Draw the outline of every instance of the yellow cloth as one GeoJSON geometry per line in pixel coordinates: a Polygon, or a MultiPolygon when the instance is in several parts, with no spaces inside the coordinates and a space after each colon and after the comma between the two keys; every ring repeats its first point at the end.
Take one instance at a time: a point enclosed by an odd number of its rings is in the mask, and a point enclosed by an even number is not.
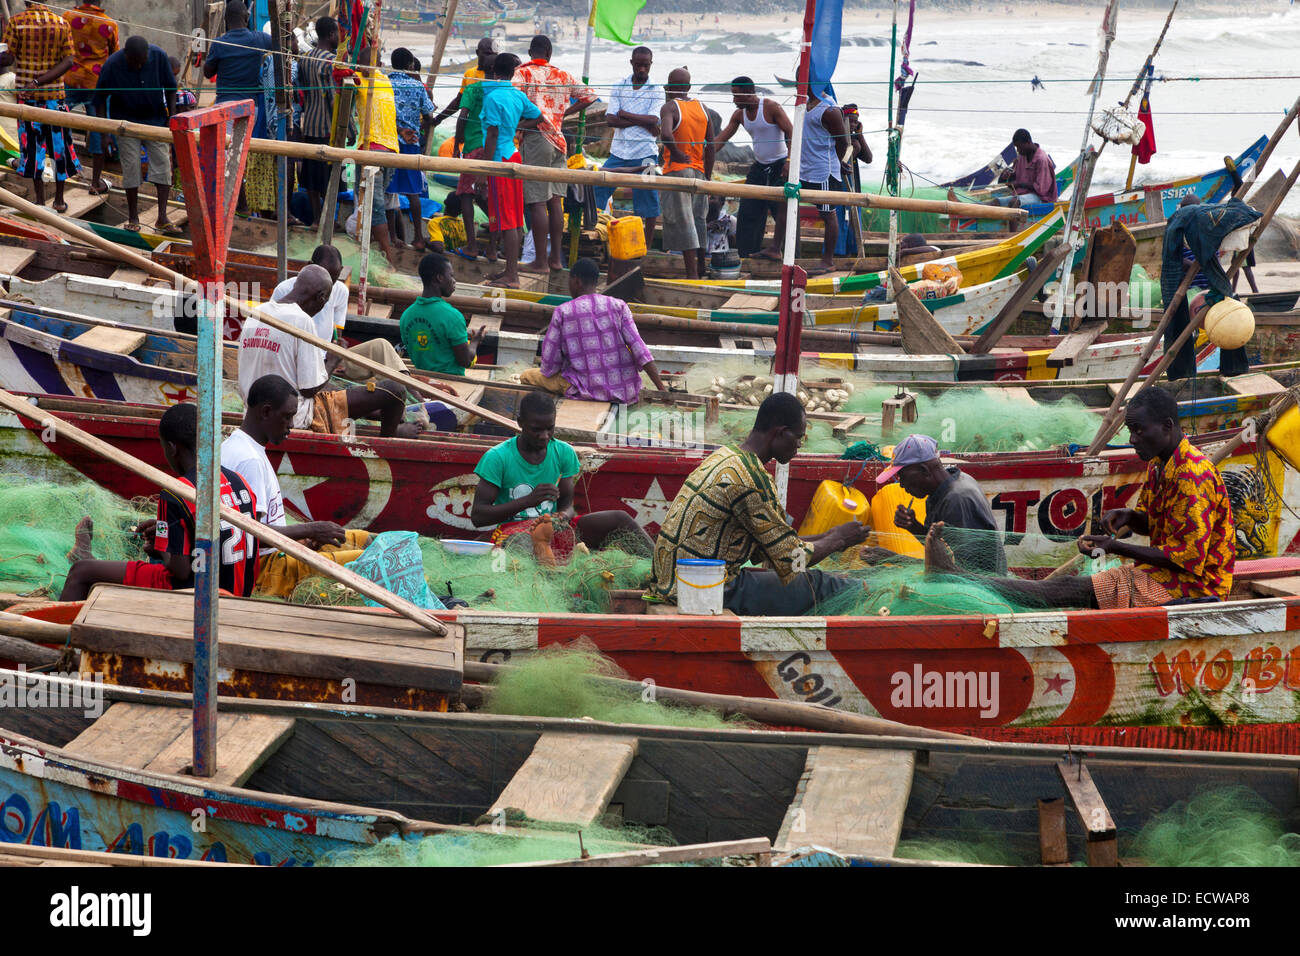
{"type": "MultiPolygon", "coordinates": [[[[395,100],[391,81],[382,72],[374,70],[373,81],[375,99],[374,110],[371,120],[369,143],[359,144],[359,148],[366,149],[372,145],[383,147],[392,152],[400,152],[397,129],[395,100]]],[[[357,118],[358,130],[363,130],[368,88],[372,80],[363,74],[357,77],[357,118]]]]}
{"type": "MultiPolygon", "coordinates": [[[[254,596],[272,596],[288,599],[301,581],[313,576],[316,572],[300,560],[280,552],[275,552],[260,558],[254,596]]],[[[353,561],[361,555],[370,540],[370,533],[363,530],[347,529],[345,543],[341,546],[326,545],[318,553],[341,566],[353,561]]]]}
{"type": "Polygon", "coordinates": [[[465,71],[458,93],[462,92],[469,86],[486,78],[486,73],[476,65],[473,65],[465,71]]]}
{"type": "Polygon", "coordinates": [[[466,234],[463,222],[459,218],[450,216],[439,216],[428,219],[427,229],[430,241],[443,243],[445,249],[452,250],[461,248],[466,242],[466,234]]]}
{"type": "Polygon", "coordinates": [[[311,425],[311,431],[319,433],[341,435],[346,433],[349,427],[348,402],[346,390],[330,390],[316,393],[313,397],[313,415],[311,425]]]}

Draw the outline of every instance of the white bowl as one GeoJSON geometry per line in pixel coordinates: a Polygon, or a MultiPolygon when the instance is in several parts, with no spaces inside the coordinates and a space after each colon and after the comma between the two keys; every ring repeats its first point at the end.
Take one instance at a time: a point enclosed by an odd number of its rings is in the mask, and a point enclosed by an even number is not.
{"type": "Polygon", "coordinates": [[[489,541],[454,539],[439,539],[444,548],[454,554],[463,555],[480,555],[485,554],[492,550],[494,546],[493,542],[489,541]]]}

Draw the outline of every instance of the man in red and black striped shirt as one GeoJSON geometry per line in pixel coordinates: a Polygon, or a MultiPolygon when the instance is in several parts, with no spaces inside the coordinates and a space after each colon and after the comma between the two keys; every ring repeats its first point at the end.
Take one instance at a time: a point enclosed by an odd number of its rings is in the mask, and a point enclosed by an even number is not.
{"type": "MultiPolygon", "coordinates": [[[[74,558],[60,600],[84,600],[97,582],[170,590],[194,586],[195,506],[164,490],[160,497],[157,520],[142,526],[147,534],[147,526],[152,523],[153,545],[148,551],[157,561],[102,561],[91,557],[92,523],[88,516],[77,526],[77,543],[72,553],[74,558]]],[[[197,465],[196,455],[197,407],[187,402],[167,409],[159,422],[159,435],[167,465],[193,487],[197,465]]],[[[223,591],[240,596],[250,596],[255,585],[258,550],[255,538],[222,521],[219,546],[220,563],[219,586],[223,591]]],[[[222,504],[255,518],[256,498],[245,481],[237,472],[223,468],[220,495],[222,504]]]]}

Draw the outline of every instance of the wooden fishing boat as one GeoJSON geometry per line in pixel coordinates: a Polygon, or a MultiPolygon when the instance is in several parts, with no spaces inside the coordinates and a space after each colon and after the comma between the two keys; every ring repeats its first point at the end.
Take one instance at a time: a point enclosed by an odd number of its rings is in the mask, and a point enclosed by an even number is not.
{"type": "MultiPolygon", "coordinates": [[[[475,530],[467,515],[477,481],[473,467],[498,437],[435,434],[417,439],[377,438],[363,430],[353,439],[298,432],[267,452],[280,477],[287,506],[306,520],[328,520],[373,531],[412,530],[428,536],[460,536],[475,530]]],[[[1002,525],[1010,565],[1020,567],[1058,564],[1072,553],[1073,538],[1095,525],[1103,512],[1135,500],[1146,469],[1131,450],[1121,447],[1090,458],[1061,451],[959,454],[955,456],[982,487],[1002,525]]],[[[628,512],[653,535],[685,478],[710,450],[707,444],[658,448],[627,440],[628,422],[614,414],[612,426],[593,447],[578,446],[583,468],[575,496],[579,512],[614,510],[628,512]]],[[[1267,477],[1258,470],[1253,445],[1245,445],[1220,467],[1230,478],[1244,559],[1300,552],[1300,518],[1290,511],[1300,503],[1300,479],[1270,451],[1267,477]]],[[[67,475],[65,463],[125,499],[154,493],[146,482],[13,414],[0,415],[0,448],[13,472],[56,481],[67,475]]],[[[157,438],[158,409],[72,398],[38,397],[39,406],[158,468],[165,468],[157,438]]],[[[796,457],[790,470],[788,508],[798,524],[823,480],[850,483],[871,497],[882,463],[846,461],[829,454],[796,457]]],[[[697,427],[694,415],[682,409],[670,423],[680,436],[697,427]]],[[[1226,433],[1213,433],[1194,439],[1209,447],[1226,439],[1226,433]]],[[[239,415],[228,415],[223,426],[228,432],[238,425],[239,415]]]]}
{"type": "MultiPolygon", "coordinates": [[[[623,726],[591,721],[405,712],[225,699],[222,714],[263,737],[254,751],[262,762],[236,787],[152,769],[188,744],[188,697],[105,686],[108,710],[93,720],[74,708],[13,709],[0,736],[0,781],[12,843],[99,849],[138,855],[296,866],[327,862],[331,854],[373,846],[382,839],[460,846],[489,834],[527,858],[530,830],[469,823],[509,819],[508,806],[552,827],[546,847],[573,865],[623,865],[748,855],[763,863],[809,865],[830,855],[843,864],[927,865],[898,857],[915,840],[977,843],[992,837],[1024,865],[1084,858],[1091,866],[1119,863],[1117,835],[1133,836],[1155,816],[1207,787],[1247,786],[1284,820],[1293,818],[1300,802],[1294,784],[1300,757],[1279,755],[1206,753],[1090,747],[1085,756],[1056,746],[951,739],[623,726]],[[581,861],[576,829],[606,814],[639,827],[661,827],[688,847],[631,847],[625,855],[581,861]],[[1039,800],[1068,797],[1079,818],[1055,817],[1061,860],[1041,860],[1039,800]],[[107,739],[117,727],[134,732],[129,752],[107,739]],[[191,812],[205,812],[206,827],[192,828],[191,812]]],[[[54,678],[27,675],[53,692],[54,678]]]]}
{"type": "MultiPolygon", "coordinates": [[[[1143,185],[1134,189],[1090,196],[1085,200],[1084,230],[1107,226],[1117,221],[1130,225],[1167,220],[1177,210],[1180,202],[1188,196],[1194,196],[1203,202],[1214,203],[1226,198],[1234,187],[1234,180],[1228,168],[1224,167],[1198,176],[1188,177],[1165,183],[1143,185]]],[[[1268,136],[1262,136],[1234,159],[1238,174],[1245,177],[1253,168],[1268,142],[1268,136]]],[[[1031,221],[1068,207],[1068,200],[1054,203],[1029,204],[1022,207],[1028,212],[1031,221]]],[[[951,227],[958,231],[989,231],[983,220],[955,219],[951,227]]]]}

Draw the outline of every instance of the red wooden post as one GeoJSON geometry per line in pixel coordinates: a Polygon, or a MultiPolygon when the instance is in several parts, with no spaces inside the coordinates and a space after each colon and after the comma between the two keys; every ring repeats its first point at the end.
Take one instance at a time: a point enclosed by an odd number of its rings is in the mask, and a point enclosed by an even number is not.
{"type": "Polygon", "coordinates": [[[183,183],[198,280],[205,294],[197,315],[197,366],[199,397],[196,486],[194,631],[193,696],[193,771],[196,776],[212,776],[216,771],[218,581],[221,564],[219,510],[222,371],[222,338],[237,338],[241,326],[236,315],[229,326],[224,320],[224,270],[239,187],[243,179],[255,112],[253,100],[242,100],[175,115],[169,122],[183,183]]]}

